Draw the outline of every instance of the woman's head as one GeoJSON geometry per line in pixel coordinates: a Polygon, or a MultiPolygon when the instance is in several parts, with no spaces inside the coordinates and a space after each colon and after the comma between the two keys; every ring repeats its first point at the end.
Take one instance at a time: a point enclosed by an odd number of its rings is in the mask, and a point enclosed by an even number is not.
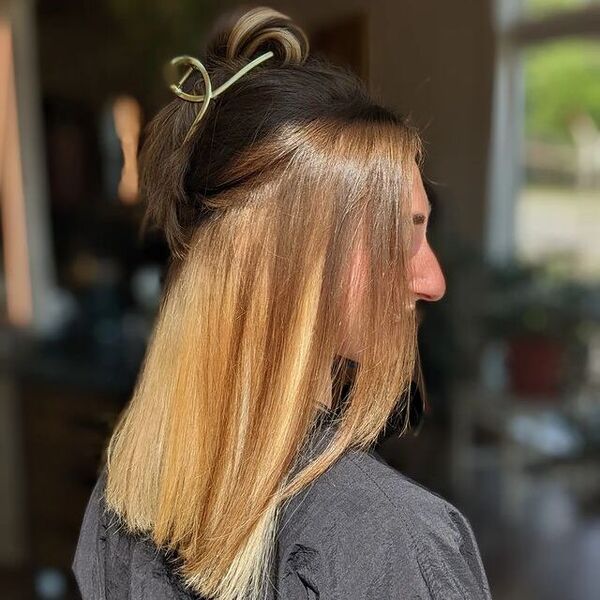
{"type": "MultiPolygon", "coordinates": [[[[326,269],[322,282],[339,284],[329,292],[340,293],[339,282],[365,234],[373,240],[364,250],[395,267],[404,260],[402,244],[411,239],[410,204],[420,178],[415,162],[420,160],[418,136],[405,120],[374,102],[356,75],[308,54],[309,43],[301,29],[286,17],[270,9],[259,8],[242,15],[236,14],[220,23],[203,59],[215,89],[263,51],[272,50],[276,56],[249,72],[214,100],[188,143],[183,142],[193,122],[199,106],[175,98],[151,123],[141,157],[141,188],[148,205],[143,226],[153,224],[163,230],[176,260],[186,257],[194,240],[203,237],[211,224],[239,218],[253,221],[248,234],[266,244],[286,244],[289,271],[298,276],[315,266],[313,252],[323,252],[323,244],[328,244],[326,269]],[[313,237],[320,235],[320,246],[313,237]]],[[[203,92],[203,79],[198,75],[189,90],[199,94],[203,92]]],[[[403,282],[388,272],[388,287],[393,280],[399,293],[403,282]]],[[[230,241],[237,244],[245,233],[240,228],[230,241]]],[[[375,257],[362,256],[363,268],[375,257]]]]}
{"type": "MultiPolygon", "coordinates": [[[[182,574],[196,591],[222,599],[258,597],[278,512],[282,503],[324,471],[348,448],[373,444],[393,411],[407,411],[417,354],[413,280],[410,275],[414,235],[411,195],[419,177],[420,145],[418,135],[406,120],[373,101],[358,78],[346,70],[310,55],[305,34],[291,20],[271,9],[259,8],[220,23],[203,60],[215,89],[256,56],[270,49],[276,55],[247,73],[212,102],[193,134],[184,142],[198,107],[176,97],[155,117],[147,131],[140,159],[141,190],[148,206],[144,224],[162,228],[173,253],[167,288],[132,400],[120,420],[109,445],[107,500],[132,530],[150,532],[156,544],[176,549],[183,560],[182,574]],[[323,407],[339,407],[336,436],[322,454],[292,477],[292,472],[323,407]],[[353,365],[351,392],[342,400],[337,382],[345,379],[353,365]]],[[[190,91],[202,94],[202,81],[189,79],[190,91]]]]}

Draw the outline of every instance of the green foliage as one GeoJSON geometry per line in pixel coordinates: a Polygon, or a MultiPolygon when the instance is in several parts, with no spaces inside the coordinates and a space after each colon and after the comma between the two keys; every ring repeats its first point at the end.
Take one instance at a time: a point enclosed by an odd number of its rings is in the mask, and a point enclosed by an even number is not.
{"type": "Polygon", "coordinates": [[[533,15],[543,15],[560,10],[575,8],[585,4],[585,0],[523,0],[526,14],[533,15]]]}
{"type": "Polygon", "coordinates": [[[557,280],[547,269],[545,265],[521,263],[512,263],[507,265],[489,268],[487,290],[483,298],[483,309],[489,333],[493,336],[504,338],[527,334],[533,334],[565,340],[579,340],[587,335],[598,318],[590,300],[596,292],[593,286],[573,280],[557,280]]]}
{"type": "Polygon", "coordinates": [[[525,51],[524,60],[524,69],[526,97],[525,111],[526,119],[526,132],[528,136],[550,140],[570,141],[569,120],[581,112],[588,113],[600,128],[600,42],[582,39],[567,39],[539,45],[525,51]]]}

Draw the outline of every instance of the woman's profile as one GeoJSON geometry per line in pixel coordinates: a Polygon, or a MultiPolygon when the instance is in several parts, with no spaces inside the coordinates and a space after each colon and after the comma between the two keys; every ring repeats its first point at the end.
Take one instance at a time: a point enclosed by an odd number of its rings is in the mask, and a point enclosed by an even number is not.
{"type": "Polygon", "coordinates": [[[416,301],[438,301],[445,293],[444,275],[426,237],[429,208],[420,173],[422,154],[418,133],[405,118],[375,102],[355,74],[311,54],[307,37],[298,25],[276,10],[260,7],[228,15],[218,23],[202,58],[182,57],[173,62],[181,69],[172,100],[149,124],[140,152],[140,185],[146,208],[143,226],[161,229],[172,254],[158,316],[133,394],[110,439],[105,461],[85,514],[72,567],[84,599],[338,600],[399,598],[490,599],[490,591],[475,539],[467,519],[450,503],[391,468],[372,449],[393,414],[401,418],[401,433],[409,427],[410,391],[418,367],[416,301]]]}

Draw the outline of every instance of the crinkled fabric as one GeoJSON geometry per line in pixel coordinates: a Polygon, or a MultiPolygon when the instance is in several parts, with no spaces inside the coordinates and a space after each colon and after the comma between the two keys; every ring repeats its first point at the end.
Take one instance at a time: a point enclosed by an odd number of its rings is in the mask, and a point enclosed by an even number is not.
{"type": "MultiPolygon", "coordinates": [[[[491,594],[475,537],[467,518],[446,500],[395,470],[374,451],[350,450],[308,487],[289,501],[282,510],[270,582],[264,600],[491,600],[491,594]]],[[[103,503],[104,471],[96,483],[86,510],[72,566],[83,600],[203,600],[184,588],[165,556],[147,539],[131,536],[118,527],[103,503]]],[[[327,441],[333,430],[327,427],[314,450],[327,441]]]]}
{"type": "Polygon", "coordinates": [[[134,536],[126,533],[116,517],[105,505],[103,494],[107,474],[103,471],[97,481],[86,508],[72,565],[72,570],[75,576],[83,600],[197,600],[202,598],[186,590],[181,579],[176,575],[167,555],[158,550],[149,539],[141,536],[134,536]]]}

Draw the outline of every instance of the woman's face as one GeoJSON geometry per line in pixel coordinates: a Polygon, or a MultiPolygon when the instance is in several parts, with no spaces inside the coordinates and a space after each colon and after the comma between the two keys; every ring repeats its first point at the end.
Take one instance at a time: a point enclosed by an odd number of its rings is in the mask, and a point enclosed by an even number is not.
{"type": "Polygon", "coordinates": [[[438,261],[427,239],[427,229],[431,208],[418,167],[415,162],[414,169],[415,173],[411,198],[411,208],[413,224],[413,235],[409,267],[411,288],[415,304],[418,299],[434,302],[439,300],[444,296],[446,287],[445,279],[438,261]]]}
{"type": "MultiPolygon", "coordinates": [[[[414,173],[411,197],[412,233],[408,275],[412,294],[412,301],[411,308],[415,309],[417,300],[436,301],[442,298],[446,289],[445,279],[438,261],[427,239],[427,229],[431,208],[417,164],[414,162],[414,173]]],[[[348,298],[348,308],[342,320],[342,334],[345,338],[341,345],[340,354],[353,360],[358,360],[361,348],[356,325],[360,318],[360,312],[358,304],[359,291],[363,282],[363,252],[357,251],[353,259],[350,292],[348,298]]]]}

